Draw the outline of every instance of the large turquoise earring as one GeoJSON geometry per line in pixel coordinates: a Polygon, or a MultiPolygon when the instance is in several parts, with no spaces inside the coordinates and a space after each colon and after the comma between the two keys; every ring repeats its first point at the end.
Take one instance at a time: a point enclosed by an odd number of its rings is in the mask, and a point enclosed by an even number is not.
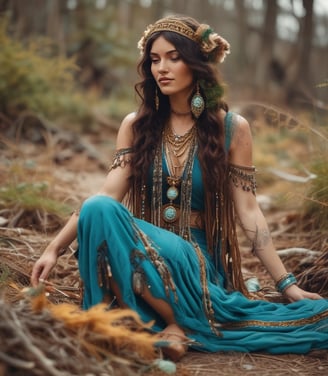
{"type": "Polygon", "coordinates": [[[199,88],[199,84],[197,81],[196,90],[196,91],[191,100],[191,112],[197,120],[204,110],[205,106],[205,103],[203,98],[200,93],[199,88]]]}

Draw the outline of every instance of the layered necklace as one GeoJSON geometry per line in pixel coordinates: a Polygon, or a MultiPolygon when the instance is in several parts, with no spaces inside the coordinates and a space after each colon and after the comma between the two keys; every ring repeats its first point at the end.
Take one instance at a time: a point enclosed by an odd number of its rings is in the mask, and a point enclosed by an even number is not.
{"type": "MultiPolygon", "coordinates": [[[[186,170],[187,165],[192,166],[192,162],[196,143],[196,129],[194,125],[183,135],[178,135],[173,132],[171,127],[166,127],[163,137],[163,141],[164,151],[166,156],[169,175],[167,178],[167,182],[169,186],[166,193],[169,203],[163,206],[162,217],[165,223],[170,227],[179,219],[182,207],[179,211],[177,206],[173,204],[173,201],[177,199],[180,193],[179,191],[184,173],[186,170]]],[[[191,186],[187,188],[191,190],[191,186]]],[[[184,206],[182,202],[180,206],[184,206]]]]}
{"type": "Polygon", "coordinates": [[[196,127],[192,126],[189,131],[182,135],[178,135],[174,133],[171,129],[166,129],[165,134],[164,132],[166,150],[165,151],[168,158],[168,165],[172,179],[180,179],[186,162],[188,153],[187,152],[190,148],[191,143],[195,136],[195,128],[196,127]]]}

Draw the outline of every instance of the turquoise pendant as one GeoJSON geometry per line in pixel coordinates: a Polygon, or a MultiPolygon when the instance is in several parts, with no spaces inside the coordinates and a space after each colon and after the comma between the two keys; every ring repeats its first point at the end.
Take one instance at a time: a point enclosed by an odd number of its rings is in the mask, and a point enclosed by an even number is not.
{"type": "Polygon", "coordinates": [[[172,186],[168,188],[167,193],[167,198],[171,201],[173,201],[178,197],[179,193],[178,189],[174,186],[172,186]]]}
{"type": "Polygon", "coordinates": [[[166,207],[165,208],[163,211],[163,217],[166,222],[174,222],[177,218],[177,211],[175,207],[170,205],[166,207]]]}
{"type": "Polygon", "coordinates": [[[168,176],[167,179],[168,185],[169,183],[169,187],[167,190],[166,195],[170,202],[167,204],[163,206],[162,216],[163,220],[167,223],[173,223],[177,221],[179,216],[179,209],[173,203],[173,202],[179,195],[179,189],[175,186],[179,184],[180,184],[180,179],[175,178],[168,176]]]}

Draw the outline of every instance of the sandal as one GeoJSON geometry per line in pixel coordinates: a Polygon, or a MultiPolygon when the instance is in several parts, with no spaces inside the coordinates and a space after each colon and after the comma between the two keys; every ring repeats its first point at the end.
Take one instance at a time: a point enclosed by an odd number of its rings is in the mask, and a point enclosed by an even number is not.
{"type": "Polygon", "coordinates": [[[192,342],[189,338],[185,336],[182,330],[176,325],[172,324],[167,327],[162,331],[157,334],[157,335],[160,340],[157,344],[158,347],[161,347],[163,353],[166,357],[175,362],[181,359],[186,353],[188,349],[188,345],[192,342]],[[172,329],[173,326],[176,329],[172,329]]]}

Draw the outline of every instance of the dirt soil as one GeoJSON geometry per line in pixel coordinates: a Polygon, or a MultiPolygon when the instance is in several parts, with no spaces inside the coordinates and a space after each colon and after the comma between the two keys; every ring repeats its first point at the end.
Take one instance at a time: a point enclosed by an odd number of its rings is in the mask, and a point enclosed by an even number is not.
{"type": "MultiPolygon", "coordinates": [[[[73,138],[64,146],[58,141],[58,137],[48,135],[45,144],[35,144],[22,139],[18,143],[8,142],[1,159],[1,176],[8,181],[14,172],[17,181],[36,181],[42,177],[51,182],[53,193],[64,201],[77,206],[89,195],[95,193],[103,182],[114,148],[115,128],[103,126],[95,132],[73,138]],[[80,152],[71,152],[77,141],[87,146],[80,152]],[[32,173],[28,173],[27,164],[36,166],[32,173]]],[[[179,362],[177,374],[197,376],[224,375],[244,376],[263,375],[285,376],[290,375],[328,375],[328,351],[315,351],[306,355],[271,355],[259,353],[246,354],[240,353],[223,353],[211,354],[190,352],[179,362]]],[[[34,262],[54,233],[42,225],[42,220],[47,220],[49,225],[55,218],[44,216],[23,228],[24,212],[14,226],[1,225],[2,237],[8,240],[7,246],[1,250],[2,259],[11,270],[16,278],[7,287],[6,297],[13,300],[15,288],[29,285],[29,273],[34,262]]],[[[278,249],[288,249],[295,246],[306,247],[317,240],[309,238],[309,234],[297,234],[297,213],[278,209],[269,205],[264,211],[278,249]]],[[[51,279],[58,290],[54,290],[51,297],[54,302],[72,301],[76,302],[79,298],[79,280],[76,261],[69,253],[63,257],[51,279]]],[[[263,269],[256,258],[250,253],[247,244],[242,242],[243,264],[245,275],[257,277],[265,293],[273,299],[279,300],[279,296],[274,293],[274,287],[269,276],[263,269]]],[[[304,254],[283,258],[288,270],[296,270],[303,261],[304,254]]],[[[3,211],[2,217],[7,218],[3,211]]],[[[266,193],[267,200],[271,198],[266,193]]],[[[12,214],[18,216],[17,212],[12,214]]],[[[54,227],[58,227],[56,222],[54,227]]]]}

